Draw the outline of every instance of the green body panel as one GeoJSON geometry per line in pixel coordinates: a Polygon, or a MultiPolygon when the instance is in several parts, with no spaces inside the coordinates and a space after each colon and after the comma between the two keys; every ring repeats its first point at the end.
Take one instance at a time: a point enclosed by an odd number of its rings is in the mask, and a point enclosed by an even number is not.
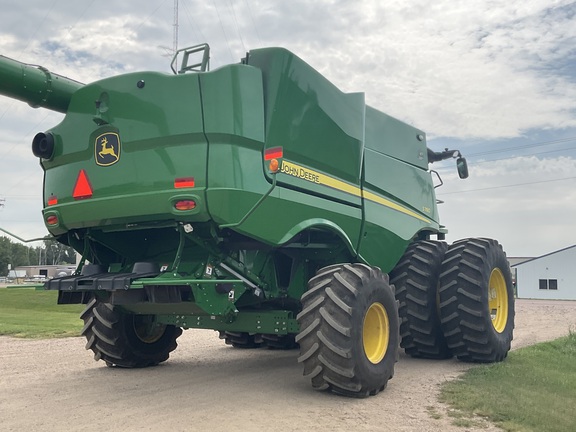
{"type": "MultiPolygon", "coordinates": [[[[415,166],[427,171],[428,167],[427,150],[424,132],[394,118],[371,107],[366,106],[366,127],[365,142],[366,148],[368,148],[415,166]]],[[[404,193],[410,193],[410,190],[405,190],[404,193]]]]}
{"type": "MultiPolygon", "coordinates": [[[[96,276],[79,276],[47,283],[47,289],[59,289],[61,303],[85,302],[89,292],[132,313],[158,315],[159,321],[186,327],[282,334],[298,332],[295,318],[308,281],[321,267],[342,262],[365,262],[390,272],[411,241],[440,232],[433,185],[428,168],[425,133],[365,105],[363,93],[343,93],[305,62],[283,48],[267,48],[250,51],[242,63],[225,66],[214,71],[173,75],[150,72],[139,72],[108,78],[85,86],[69,84],[57,94],[66,101],[67,117],[46,134],[53,137],[54,149],[51,156],[40,160],[44,171],[44,217],[49,231],[60,241],[74,247],[88,261],[99,265],[96,276]],[[138,273],[135,263],[148,263],[152,274],[138,273]],[[193,208],[175,209],[176,202],[193,202],[193,208]],[[270,158],[278,160],[277,172],[270,168],[270,158]],[[119,278],[119,285],[108,281],[111,276],[119,278]]],[[[0,76],[10,76],[10,86],[0,85],[0,93],[14,95],[10,87],[18,80],[18,68],[0,58],[0,76]]],[[[19,98],[38,105],[36,94],[18,93],[19,98]]]]}
{"type": "MultiPolygon", "coordinates": [[[[364,95],[360,93],[348,94],[343,93],[319,73],[289,51],[277,47],[250,51],[247,62],[261,69],[264,79],[266,131],[266,148],[284,147],[284,158],[294,163],[320,171],[355,185],[360,185],[364,131],[364,95]]],[[[360,198],[344,195],[338,197],[360,206],[360,198]]],[[[293,178],[289,176],[281,180],[289,184],[293,184],[293,178]]]]}
{"type": "Polygon", "coordinates": [[[203,130],[198,75],[170,76],[154,73],[139,73],[110,78],[84,87],[74,94],[67,115],[60,125],[51,130],[56,142],[53,159],[41,161],[46,173],[44,186],[45,214],[53,210],[60,213],[59,227],[49,228],[55,236],[71,229],[170,219],[174,218],[173,200],[180,196],[196,197],[198,206],[187,217],[193,216],[193,220],[208,220],[204,199],[207,145],[203,130]],[[117,162],[109,166],[98,166],[96,154],[101,148],[95,138],[107,132],[117,132],[120,138],[120,148],[117,162]],[[85,170],[94,194],[88,199],[75,200],[72,195],[80,170],[85,170]],[[174,189],[175,178],[195,177],[195,189],[174,189]],[[47,206],[50,196],[58,197],[58,205],[47,206]],[[95,100],[105,101],[98,110],[95,106],[95,100]],[[142,79],[146,85],[141,89],[135,84],[142,79]]]}

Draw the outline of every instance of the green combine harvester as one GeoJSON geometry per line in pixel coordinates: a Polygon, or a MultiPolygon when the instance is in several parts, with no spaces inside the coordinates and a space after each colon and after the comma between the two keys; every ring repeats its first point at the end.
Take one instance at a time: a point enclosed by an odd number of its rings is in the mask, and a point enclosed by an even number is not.
{"type": "Polygon", "coordinates": [[[455,356],[467,362],[494,362],[504,360],[510,348],[514,324],[514,301],[511,277],[505,254],[495,239],[471,238],[445,244],[446,228],[440,224],[430,163],[455,157],[460,178],[468,177],[466,162],[457,150],[437,152],[427,148],[425,133],[366,105],[363,93],[343,93],[300,58],[282,48],[253,49],[240,62],[209,71],[209,46],[202,45],[179,51],[172,62],[173,74],[138,72],[116,76],[85,85],[38,67],[0,57],[0,94],[66,114],[61,124],[36,135],[31,146],[44,172],[44,222],[52,238],[79,251],[83,258],[75,274],[45,282],[45,290],[57,290],[59,304],[85,304],[83,333],[89,350],[107,365],[128,368],[152,366],[167,360],[184,328],[216,329],[225,342],[235,348],[300,348],[299,360],[313,388],[358,397],[378,394],[393,375],[400,344],[410,356],[437,359],[455,356]]]}

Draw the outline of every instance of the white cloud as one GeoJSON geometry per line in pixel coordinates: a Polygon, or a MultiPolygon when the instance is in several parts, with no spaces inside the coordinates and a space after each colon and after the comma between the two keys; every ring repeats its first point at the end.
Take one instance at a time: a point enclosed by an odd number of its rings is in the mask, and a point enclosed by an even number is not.
{"type": "Polygon", "coordinates": [[[576,217],[576,160],[568,157],[540,159],[533,156],[515,158],[488,163],[478,164],[470,167],[470,178],[461,182],[454,173],[443,175],[445,185],[438,190],[438,197],[446,202],[438,207],[442,222],[448,226],[450,242],[458,238],[484,236],[499,239],[512,255],[528,255],[536,256],[576,243],[576,234],[573,228],[576,217]]]}
{"type": "MultiPolygon", "coordinates": [[[[180,0],[180,47],[208,41],[212,48],[212,68],[238,60],[250,49],[269,46],[284,46],[298,54],[345,91],[365,91],[367,103],[426,131],[429,137],[474,141],[491,139],[490,146],[507,138],[527,136],[544,131],[576,130],[576,25],[576,3],[566,0],[472,0],[465,2],[411,0],[307,1],[234,0],[230,2],[204,2],[180,0]]],[[[41,64],[55,72],[85,82],[133,70],[169,70],[169,61],[158,46],[172,46],[172,2],[101,1],[97,2],[51,2],[50,6],[38,0],[17,3],[0,0],[0,53],[26,62],[41,64]]],[[[575,243],[570,227],[576,211],[573,180],[506,188],[500,186],[576,176],[575,159],[567,157],[551,159],[519,158],[491,163],[471,164],[471,178],[464,182],[456,179],[451,165],[450,174],[443,174],[446,185],[438,190],[446,203],[440,206],[442,220],[451,230],[450,239],[479,234],[499,238],[518,255],[524,248],[534,255],[575,243]],[[457,191],[495,187],[484,191],[449,194],[457,191]]],[[[23,236],[40,236],[45,232],[39,217],[41,202],[21,197],[41,194],[41,170],[29,149],[33,135],[56,124],[61,117],[0,97],[0,198],[8,195],[6,207],[0,211],[0,226],[9,227],[23,236]]],[[[462,143],[468,151],[475,145],[462,143]]]]}

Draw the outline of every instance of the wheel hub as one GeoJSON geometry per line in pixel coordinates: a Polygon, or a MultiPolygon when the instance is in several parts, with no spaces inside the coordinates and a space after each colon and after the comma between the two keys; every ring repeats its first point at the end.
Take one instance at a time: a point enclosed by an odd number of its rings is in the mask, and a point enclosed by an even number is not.
{"type": "Polygon", "coordinates": [[[378,303],[373,303],[368,309],[364,318],[363,327],[363,345],[366,356],[371,363],[376,364],[382,361],[386,353],[389,341],[389,321],[387,313],[382,304],[378,303]]]}
{"type": "Polygon", "coordinates": [[[504,277],[499,267],[492,270],[489,281],[489,308],[493,326],[498,333],[502,333],[504,330],[508,321],[508,300],[506,282],[504,277]]]}
{"type": "Polygon", "coordinates": [[[134,315],[134,330],[136,335],[142,342],[151,344],[159,340],[163,335],[167,326],[156,322],[155,317],[150,315],[134,315]]]}

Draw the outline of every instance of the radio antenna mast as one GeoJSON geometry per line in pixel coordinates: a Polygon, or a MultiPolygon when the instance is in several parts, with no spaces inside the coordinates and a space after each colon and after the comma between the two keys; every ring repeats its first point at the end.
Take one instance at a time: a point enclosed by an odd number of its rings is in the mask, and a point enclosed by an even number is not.
{"type": "Polygon", "coordinates": [[[178,0],[174,0],[174,12],[173,33],[173,51],[174,55],[177,52],[178,48],[178,26],[179,28],[178,19],[178,5],[179,1],[178,0]]]}
{"type": "Polygon", "coordinates": [[[172,47],[161,45],[157,47],[161,48],[165,53],[161,56],[168,57],[173,57],[176,53],[178,49],[178,43],[179,21],[179,14],[178,10],[179,4],[179,0],[174,0],[174,5],[173,28],[173,42],[172,47]]]}

